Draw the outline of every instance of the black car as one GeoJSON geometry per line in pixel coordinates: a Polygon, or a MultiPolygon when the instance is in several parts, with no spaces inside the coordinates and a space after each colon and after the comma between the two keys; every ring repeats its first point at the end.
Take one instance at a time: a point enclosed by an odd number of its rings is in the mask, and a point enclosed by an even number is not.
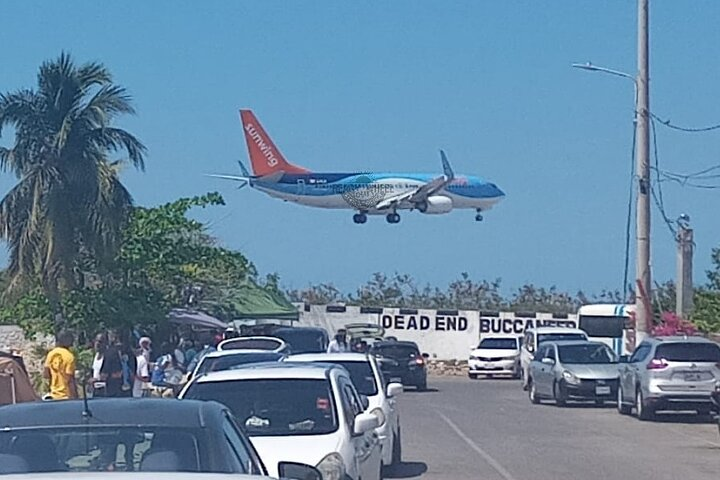
{"type": "Polygon", "coordinates": [[[286,327],[275,330],[272,335],[285,341],[289,346],[290,354],[315,353],[325,353],[327,349],[329,341],[328,333],[325,329],[318,327],[286,327]]]}
{"type": "Polygon", "coordinates": [[[0,474],[47,472],[99,472],[103,471],[240,473],[260,475],[268,474],[252,445],[227,408],[217,402],[183,401],[160,399],[117,398],[113,399],[93,399],[86,404],[81,400],[27,403],[0,407],[0,474]]]}
{"type": "Polygon", "coordinates": [[[388,382],[397,379],[405,386],[414,386],[419,390],[425,390],[427,387],[427,374],[426,363],[427,353],[422,355],[416,343],[408,341],[382,341],[374,343],[371,349],[371,353],[376,356],[380,364],[381,369],[388,382]]]}

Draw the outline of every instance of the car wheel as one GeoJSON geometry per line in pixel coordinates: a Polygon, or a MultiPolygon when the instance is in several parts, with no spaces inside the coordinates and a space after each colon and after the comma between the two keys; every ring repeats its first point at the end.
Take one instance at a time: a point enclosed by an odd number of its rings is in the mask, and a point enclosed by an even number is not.
{"type": "Polygon", "coordinates": [[[468,374],[469,378],[474,380],[478,378],[478,374],[472,373],[470,373],[468,374]]]}
{"type": "Polygon", "coordinates": [[[528,386],[529,398],[532,404],[539,404],[540,402],[539,398],[537,395],[536,388],[534,382],[532,382],[532,379],[528,379],[528,386]]]}
{"type": "Polygon", "coordinates": [[[561,385],[556,381],[553,386],[553,393],[556,405],[556,406],[561,407],[565,407],[567,403],[566,399],[566,395],[561,385]]]}
{"type": "Polygon", "coordinates": [[[641,388],[638,387],[636,394],[636,408],[637,418],[643,421],[647,421],[653,419],[654,413],[649,405],[644,400],[641,388]]]}
{"type": "Polygon", "coordinates": [[[617,409],[620,414],[623,415],[629,415],[631,412],[632,408],[631,406],[624,403],[623,402],[623,395],[622,388],[618,387],[617,409]]]}
{"type": "Polygon", "coordinates": [[[522,375],[521,373],[521,369],[517,368],[516,367],[513,371],[512,376],[513,379],[521,379],[522,375]]]}
{"type": "Polygon", "coordinates": [[[418,391],[423,391],[427,390],[427,380],[425,379],[419,384],[416,387],[418,391]]]}
{"type": "Polygon", "coordinates": [[[399,429],[396,437],[394,440],[392,450],[392,466],[396,466],[402,464],[402,452],[401,433],[399,429]]]}

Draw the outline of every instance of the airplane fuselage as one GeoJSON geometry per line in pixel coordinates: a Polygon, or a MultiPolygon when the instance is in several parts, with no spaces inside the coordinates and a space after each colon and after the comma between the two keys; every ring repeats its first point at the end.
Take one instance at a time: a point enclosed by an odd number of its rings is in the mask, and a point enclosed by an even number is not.
{"type": "MultiPolygon", "coordinates": [[[[379,210],[373,206],[387,198],[394,197],[408,191],[412,191],[438,177],[438,174],[406,173],[320,173],[315,172],[302,174],[283,174],[270,180],[263,178],[255,178],[250,181],[251,186],[279,199],[313,207],[336,209],[350,209],[371,214],[386,214],[387,209],[379,210]]],[[[495,185],[474,176],[457,175],[450,183],[433,194],[428,200],[429,206],[424,213],[446,213],[453,209],[474,209],[478,211],[486,211],[504,197],[504,193],[495,185]]],[[[401,202],[392,209],[416,209],[418,205],[408,202],[401,202]]]]}

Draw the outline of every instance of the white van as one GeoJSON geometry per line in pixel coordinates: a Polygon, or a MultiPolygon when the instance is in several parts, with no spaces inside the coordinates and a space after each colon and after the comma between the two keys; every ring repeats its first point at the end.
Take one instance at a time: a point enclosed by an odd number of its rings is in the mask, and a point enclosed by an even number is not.
{"type": "Polygon", "coordinates": [[[523,390],[527,389],[527,381],[530,363],[535,355],[535,352],[539,344],[545,341],[570,340],[588,340],[588,336],[585,331],[577,328],[555,327],[539,327],[537,328],[530,328],[525,331],[520,352],[520,371],[523,390]]]}

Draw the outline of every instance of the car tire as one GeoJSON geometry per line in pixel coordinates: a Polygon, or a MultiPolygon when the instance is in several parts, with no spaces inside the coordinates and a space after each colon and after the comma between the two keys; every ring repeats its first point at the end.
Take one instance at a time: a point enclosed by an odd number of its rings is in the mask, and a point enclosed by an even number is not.
{"type": "Polygon", "coordinates": [[[427,380],[423,380],[422,382],[418,384],[416,388],[417,388],[418,391],[426,391],[427,389],[427,380]]]}
{"type": "Polygon", "coordinates": [[[469,378],[474,380],[478,378],[478,374],[472,373],[470,373],[468,374],[469,378]]]}
{"type": "Polygon", "coordinates": [[[511,379],[521,379],[521,369],[517,368],[513,371],[511,379]]]}
{"type": "Polygon", "coordinates": [[[636,402],[635,406],[636,410],[637,418],[642,421],[648,421],[653,419],[654,413],[649,405],[645,401],[642,393],[642,389],[638,387],[636,393],[636,402]]]}
{"type": "Polygon", "coordinates": [[[618,387],[617,409],[619,414],[624,415],[628,415],[630,414],[632,410],[632,406],[627,404],[623,403],[622,399],[623,397],[622,393],[622,388],[618,387]]]}
{"type": "Polygon", "coordinates": [[[556,381],[553,386],[553,394],[556,406],[559,407],[565,407],[567,404],[566,395],[563,391],[562,385],[556,381]]]}
{"type": "Polygon", "coordinates": [[[399,430],[394,440],[392,448],[392,461],[391,465],[394,467],[400,465],[402,462],[402,442],[401,431],[399,430]]]}
{"type": "Polygon", "coordinates": [[[540,400],[537,394],[534,382],[532,382],[532,379],[528,379],[528,389],[527,387],[529,398],[532,404],[539,404],[540,400]]]}

